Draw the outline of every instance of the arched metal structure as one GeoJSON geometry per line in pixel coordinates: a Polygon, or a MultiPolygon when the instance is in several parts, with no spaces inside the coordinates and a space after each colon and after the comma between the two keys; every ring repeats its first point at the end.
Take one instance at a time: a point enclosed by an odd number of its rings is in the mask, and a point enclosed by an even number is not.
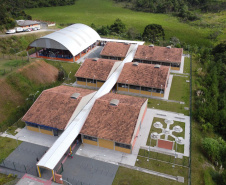
{"type": "Polygon", "coordinates": [[[100,36],[99,35],[95,30],[88,26],[80,23],[76,24],[74,24],[65,28],[35,40],[28,46],[27,50],[31,48],[47,48],[65,50],[69,50],[72,55],[75,56],[93,44],[98,40],[100,40],[100,36]]]}

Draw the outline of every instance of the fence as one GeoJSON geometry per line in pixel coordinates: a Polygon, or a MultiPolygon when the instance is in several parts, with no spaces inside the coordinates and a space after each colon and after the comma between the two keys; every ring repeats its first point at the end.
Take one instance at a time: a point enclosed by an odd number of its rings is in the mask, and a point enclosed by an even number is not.
{"type": "Polygon", "coordinates": [[[175,155],[169,155],[161,153],[150,151],[150,152],[146,150],[142,149],[141,149],[138,155],[138,157],[147,158],[145,159],[153,160],[161,162],[170,164],[179,166],[188,168],[189,166],[189,158],[185,157],[181,158],[183,159],[177,158],[176,159],[175,155]]]}
{"type": "Polygon", "coordinates": [[[13,162],[9,160],[5,159],[6,160],[2,160],[0,163],[0,166],[13,170],[24,173],[26,173],[36,176],[38,176],[38,174],[36,166],[30,166],[22,164],[18,162],[13,162]]]}

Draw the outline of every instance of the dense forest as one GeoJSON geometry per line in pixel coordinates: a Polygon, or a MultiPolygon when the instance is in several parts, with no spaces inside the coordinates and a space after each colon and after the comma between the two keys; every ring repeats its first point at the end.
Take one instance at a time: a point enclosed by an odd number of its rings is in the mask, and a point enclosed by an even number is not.
{"type": "Polygon", "coordinates": [[[226,183],[226,128],[226,62],[226,41],[224,41],[212,48],[201,48],[197,49],[193,48],[195,59],[198,62],[198,66],[195,70],[195,87],[194,108],[193,113],[195,121],[197,121],[200,126],[200,128],[205,136],[202,141],[201,146],[204,154],[210,161],[219,171],[212,171],[211,175],[216,184],[221,185],[225,185],[226,183]],[[214,135],[210,134],[214,132],[214,135]]]}
{"type": "Polygon", "coordinates": [[[120,2],[125,2],[126,4],[125,6],[134,10],[141,11],[156,13],[173,13],[177,16],[182,18],[184,20],[190,20],[190,21],[199,19],[199,18],[198,14],[193,10],[200,10],[203,12],[218,12],[226,9],[226,2],[224,1],[203,0],[115,0],[113,1],[120,2]]]}
{"type": "Polygon", "coordinates": [[[22,19],[27,19],[29,20],[33,18],[31,16],[26,14],[24,11],[25,8],[35,8],[42,7],[59,6],[70,5],[75,3],[75,0],[0,0],[0,30],[8,29],[14,27],[16,23],[15,22],[16,18],[17,20],[22,19]]]}

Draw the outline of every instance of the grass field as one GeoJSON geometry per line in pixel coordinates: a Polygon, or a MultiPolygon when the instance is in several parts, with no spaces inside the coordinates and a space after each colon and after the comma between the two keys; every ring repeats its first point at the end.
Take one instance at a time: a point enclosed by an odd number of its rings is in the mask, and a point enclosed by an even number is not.
{"type": "Polygon", "coordinates": [[[97,27],[103,25],[109,25],[113,23],[116,18],[119,18],[126,24],[127,28],[133,27],[139,31],[139,32],[143,32],[146,25],[153,23],[162,25],[165,31],[166,35],[166,40],[173,36],[177,37],[182,41],[190,44],[205,45],[210,45],[212,41],[206,39],[212,29],[208,28],[200,28],[196,26],[191,26],[187,24],[179,22],[177,18],[170,15],[164,14],[154,14],[150,13],[138,12],[123,8],[117,5],[115,5],[113,1],[109,0],[77,0],[74,5],[68,6],[38,8],[28,9],[25,10],[26,13],[32,16],[33,19],[52,21],[56,22],[58,24],[79,23],[83,23],[89,25],[94,23],[97,27]]]}
{"type": "Polygon", "coordinates": [[[190,74],[190,58],[185,57],[184,66],[184,73],[186,73],[190,74]]]}
{"type": "Polygon", "coordinates": [[[181,185],[181,183],[171,180],[156,176],[148,174],[138,171],[122,167],[119,167],[112,185],[167,185],[181,185]]]}
{"type": "Polygon", "coordinates": [[[48,63],[58,68],[59,69],[64,69],[65,73],[65,78],[66,76],[65,80],[66,78],[65,82],[68,83],[74,83],[76,80],[75,76],[74,76],[78,69],[79,69],[80,65],[76,63],[72,63],[62,62],[56,61],[46,60],[44,60],[48,63]],[[69,74],[69,79],[70,80],[66,79],[68,76],[69,74]]]}
{"type": "Polygon", "coordinates": [[[189,85],[191,84],[185,81],[190,79],[188,78],[190,77],[186,77],[176,76],[174,74],[173,79],[171,87],[169,96],[169,100],[173,100],[185,102],[185,105],[189,106],[189,85]]]}
{"type": "MultiPolygon", "coordinates": [[[[0,137],[0,161],[3,159],[7,158],[10,153],[17,147],[17,143],[16,140],[10,138],[0,137]]],[[[20,144],[23,142],[19,141],[18,140],[18,144],[20,144]]]]}
{"type": "Polygon", "coordinates": [[[10,174],[11,175],[5,175],[0,173],[0,185],[6,185],[7,182],[7,184],[12,181],[13,181],[13,182],[11,182],[13,183],[8,185],[12,185],[16,183],[15,181],[14,183],[15,178],[16,180],[16,177],[10,174]]]}
{"type": "Polygon", "coordinates": [[[180,113],[187,115],[189,115],[189,111],[184,109],[187,105],[173,102],[169,102],[156,99],[149,99],[148,104],[148,108],[152,108],[168,111],[180,113]]]}

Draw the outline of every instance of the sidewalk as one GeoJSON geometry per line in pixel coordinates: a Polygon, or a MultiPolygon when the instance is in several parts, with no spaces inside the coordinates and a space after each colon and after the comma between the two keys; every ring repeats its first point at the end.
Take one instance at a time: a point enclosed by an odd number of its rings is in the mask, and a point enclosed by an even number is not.
{"type": "Polygon", "coordinates": [[[29,174],[25,174],[16,185],[60,185],[57,183],[53,182],[49,180],[47,180],[33,176],[29,174]]]}

